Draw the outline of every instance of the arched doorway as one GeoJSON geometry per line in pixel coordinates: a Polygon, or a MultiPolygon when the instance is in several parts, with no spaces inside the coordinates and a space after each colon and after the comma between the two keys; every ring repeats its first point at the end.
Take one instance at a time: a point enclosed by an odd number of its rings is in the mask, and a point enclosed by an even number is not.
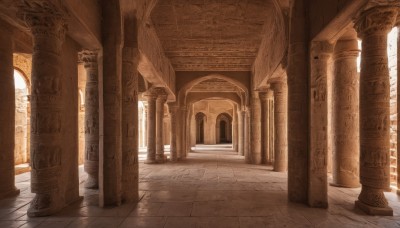
{"type": "Polygon", "coordinates": [[[198,112],[195,117],[196,123],[196,144],[204,144],[204,126],[206,119],[206,117],[204,113],[198,112]]]}
{"type": "MultiPolygon", "coordinates": [[[[28,83],[26,78],[20,71],[15,69],[14,72],[15,94],[15,150],[14,148],[15,165],[20,165],[24,164],[29,163],[30,159],[29,144],[29,111],[28,102],[29,88],[28,83]]],[[[19,173],[18,169],[16,173],[19,173]]]]}
{"type": "Polygon", "coordinates": [[[216,140],[217,144],[228,143],[232,143],[232,118],[229,114],[225,113],[222,113],[217,117],[216,122],[216,140]]]}

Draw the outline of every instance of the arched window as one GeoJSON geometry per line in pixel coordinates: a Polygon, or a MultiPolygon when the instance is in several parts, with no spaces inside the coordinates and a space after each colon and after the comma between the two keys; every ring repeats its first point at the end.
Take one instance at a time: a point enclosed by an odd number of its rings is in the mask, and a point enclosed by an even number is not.
{"type": "Polygon", "coordinates": [[[204,144],[204,125],[206,120],[206,116],[204,113],[198,112],[195,117],[196,121],[196,144],[204,144]]]}

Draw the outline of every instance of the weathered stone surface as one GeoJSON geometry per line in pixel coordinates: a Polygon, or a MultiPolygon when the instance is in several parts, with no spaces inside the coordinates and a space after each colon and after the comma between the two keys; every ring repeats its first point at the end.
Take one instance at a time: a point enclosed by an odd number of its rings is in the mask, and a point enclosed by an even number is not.
{"type": "Polygon", "coordinates": [[[333,132],[333,167],[332,172],[333,180],[332,184],[336,186],[345,187],[357,187],[360,185],[359,180],[359,155],[360,151],[359,136],[359,80],[357,70],[357,64],[356,60],[359,52],[357,38],[350,40],[340,40],[336,43],[334,55],[333,97],[333,132]]]}
{"type": "Polygon", "coordinates": [[[259,97],[257,92],[253,92],[251,100],[251,120],[250,118],[251,126],[251,138],[250,147],[249,162],[252,164],[261,164],[262,162],[261,147],[261,105],[259,97]]]}
{"type": "Polygon", "coordinates": [[[156,125],[156,161],[159,163],[164,163],[166,159],[165,160],[164,151],[164,142],[163,138],[164,130],[163,132],[164,122],[164,107],[165,103],[167,100],[167,94],[163,88],[155,88],[155,91],[153,91],[157,94],[156,107],[156,115],[155,119],[156,125]]]}
{"type": "Polygon", "coordinates": [[[152,90],[150,90],[145,96],[147,99],[147,105],[148,103],[147,110],[147,144],[147,160],[144,162],[147,164],[151,164],[156,163],[156,107],[157,93],[156,93],[152,90]]]}
{"type": "Polygon", "coordinates": [[[362,39],[360,89],[360,181],[362,185],[362,190],[356,203],[356,206],[368,213],[375,214],[378,209],[383,210],[385,215],[392,215],[393,213],[382,191],[389,187],[390,177],[389,171],[390,159],[390,106],[389,102],[390,98],[390,88],[388,64],[387,49],[387,34],[394,25],[397,15],[397,8],[385,6],[373,8],[363,12],[357,19],[355,25],[358,34],[362,39]]]}
{"type": "Polygon", "coordinates": [[[264,92],[264,91],[259,93],[260,98],[261,102],[261,113],[262,134],[261,132],[262,138],[262,163],[265,164],[272,164],[274,155],[272,155],[273,151],[273,146],[274,142],[273,141],[274,137],[273,126],[274,125],[272,122],[274,117],[272,116],[274,115],[273,110],[273,92],[271,89],[267,89],[269,90],[264,92]]]}

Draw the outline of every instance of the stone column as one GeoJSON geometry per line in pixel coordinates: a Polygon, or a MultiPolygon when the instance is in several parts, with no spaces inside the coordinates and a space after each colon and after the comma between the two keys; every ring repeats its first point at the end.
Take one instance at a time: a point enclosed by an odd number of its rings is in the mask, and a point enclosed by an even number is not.
{"type": "Polygon", "coordinates": [[[143,135],[143,147],[147,147],[148,143],[147,142],[147,130],[148,132],[147,128],[148,114],[148,106],[147,102],[144,102],[143,105],[143,133],[142,131],[143,135]]]}
{"type": "Polygon", "coordinates": [[[233,117],[232,128],[232,148],[234,151],[238,151],[238,118],[236,110],[237,110],[237,106],[238,105],[234,104],[233,113],[232,112],[233,117]]]}
{"type": "Polygon", "coordinates": [[[332,185],[336,186],[353,188],[359,186],[359,155],[360,151],[359,136],[359,79],[357,71],[358,43],[357,39],[339,40],[336,44],[334,52],[334,67],[332,104],[333,108],[333,160],[332,158],[333,165],[332,170],[333,180],[332,185]]]}
{"type": "Polygon", "coordinates": [[[244,123],[242,119],[242,115],[239,106],[238,107],[237,111],[238,121],[238,155],[242,155],[243,151],[243,132],[243,127],[244,123]]]}
{"type": "Polygon", "coordinates": [[[269,114],[270,108],[270,100],[272,97],[272,92],[273,91],[269,90],[268,91],[264,91],[259,93],[259,95],[261,103],[261,134],[262,140],[261,138],[262,148],[262,164],[268,164],[271,158],[270,157],[270,112],[269,114]]]}
{"type": "Polygon", "coordinates": [[[186,160],[187,155],[186,134],[186,126],[187,114],[188,112],[186,107],[181,107],[181,116],[180,118],[182,122],[180,123],[181,125],[181,154],[180,159],[184,160],[185,158],[186,160]]]}
{"type": "Polygon", "coordinates": [[[93,51],[82,51],[81,54],[81,58],[84,63],[84,65],[86,72],[85,106],[85,121],[84,126],[85,138],[84,169],[88,176],[87,180],[85,182],[85,187],[92,189],[97,189],[99,181],[99,101],[98,78],[98,71],[97,52],[93,51]]]}
{"type": "Polygon", "coordinates": [[[251,100],[251,150],[251,154],[250,158],[252,164],[261,164],[261,106],[259,97],[257,92],[253,92],[253,96],[251,100]]]}
{"type": "MultiPolygon", "coordinates": [[[[396,25],[398,29],[398,33],[397,52],[397,73],[398,77],[397,84],[397,116],[398,121],[399,123],[400,103],[400,79],[399,81],[400,73],[400,12],[397,17],[397,21],[396,25]]],[[[398,132],[397,135],[397,194],[400,195],[400,135],[398,132]]],[[[399,125],[396,129],[400,129],[399,125]]]]}
{"type": "Polygon", "coordinates": [[[156,161],[159,163],[164,163],[166,159],[165,160],[164,151],[163,128],[164,123],[163,118],[164,120],[164,107],[165,103],[167,100],[167,93],[166,93],[164,88],[159,87],[155,90],[158,96],[156,102],[156,161]]]}
{"type": "Polygon", "coordinates": [[[0,199],[12,196],[19,194],[19,190],[15,186],[15,159],[14,155],[15,141],[15,91],[14,79],[13,54],[12,29],[2,23],[0,25],[0,31],[2,34],[0,37],[0,101],[0,152],[0,199]]]}
{"type": "Polygon", "coordinates": [[[279,172],[283,172],[287,171],[287,150],[288,146],[287,139],[287,86],[286,82],[280,81],[272,83],[272,88],[274,92],[274,112],[275,140],[274,147],[275,145],[274,152],[274,171],[279,172]]]}
{"type": "Polygon", "coordinates": [[[147,104],[148,102],[147,109],[147,158],[145,162],[145,164],[152,164],[156,163],[156,103],[157,95],[152,89],[147,92],[146,92],[145,96],[147,99],[147,104]]]}
{"type": "Polygon", "coordinates": [[[309,130],[309,92],[308,88],[309,84],[308,71],[309,62],[308,47],[309,42],[308,37],[309,32],[306,25],[306,12],[307,4],[302,0],[297,0],[291,2],[291,12],[290,21],[291,25],[289,49],[288,54],[288,66],[287,70],[288,82],[288,196],[290,201],[295,202],[303,203],[307,202],[308,194],[308,172],[309,130]]]}
{"type": "Polygon", "coordinates": [[[251,164],[251,110],[249,106],[246,106],[244,113],[245,112],[244,118],[245,116],[245,120],[244,135],[245,133],[244,142],[244,151],[245,161],[246,163],[251,164]]]}
{"type": "Polygon", "coordinates": [[[177,153],[177,147],[176,149],[177,143],[176,144],[177,135],[177,130],[176,132],[177,124],[177,115],[178,107],[174,104],[169,103],[170,121],[171,121],[170,126],[170,159],[172,162],[176,162],[178,158],[177,153]]]}
{"type": "Polygon", "coordinates": [[[275,135],[274,113],[274,108],[273,93],[270,94],[270,98],[268,101],[268,121],[269,125],[268,134],[269,137],[268,138],[269,146],[268,151],[269,153],[267,157],[268,160],[267,161],[268,164],[273,164],[275,155],[274,154],[275,135]]]}
{"type": "Polygon", "coordinates": [[[138,147],[138,76],[139,52],[137,38],[138,34],[137,27],[137,21],[132,16],[124,19],[124,46],[122,52],[122,122],[121,120],[122,128],[122,200],[125,202],[134,202],[138,201],[139,194],[138,196],[139,189],[138,185],[139,181],[138,147]]]}
{"type": "Polygon", "coordinates": [[[328,137],[328,112],[327,87],[328,61],[331,56],[333,46],[326,42],[312,42],[311,59],[311,64],[310,83],[311,89],[310,116],[310,144],[309,167],[309,171],[308,202],[309,206],[314,207],[326,208],[328,206],[327,183],[328,137]]]}
{"type": "Polygon", "coordinates": [[[356,206],[367,213],[374,215],[393,215],[393,211],[389,206],[384,194],[384,190],[389,188],[390,182],[390,172],[389,168],[390,162],[390,87],[388,63],[387,48],[387,35],[394,25],[397,14],[397,8],[386,6],[375,7],[363,12],[356,20],[355,25],[358,34],[362,40],[361,65],[360,88],[360,180],[362,187],[356,206]]]}

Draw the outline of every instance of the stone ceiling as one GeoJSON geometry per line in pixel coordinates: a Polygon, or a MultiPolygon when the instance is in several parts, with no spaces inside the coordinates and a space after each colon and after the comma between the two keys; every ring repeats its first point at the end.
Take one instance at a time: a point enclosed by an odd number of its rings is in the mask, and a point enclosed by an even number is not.
{"type": "Polygon", "coordinates": [[[166,54],[176,71],[250,71],[258,52],[263,36],[263,26],[270,13],[272,4],[270,0],[165,0],[159,2],[153,10],[151,17],[166,54]]]}
{"type": "Polygon", "coordinates": [[[231,83],[222,79],[215,78],[213,79],[205,80],[194,86],[192,88],[190,91],[191,92],[238,92],[240,91],[238,87],[231,83]]]}

